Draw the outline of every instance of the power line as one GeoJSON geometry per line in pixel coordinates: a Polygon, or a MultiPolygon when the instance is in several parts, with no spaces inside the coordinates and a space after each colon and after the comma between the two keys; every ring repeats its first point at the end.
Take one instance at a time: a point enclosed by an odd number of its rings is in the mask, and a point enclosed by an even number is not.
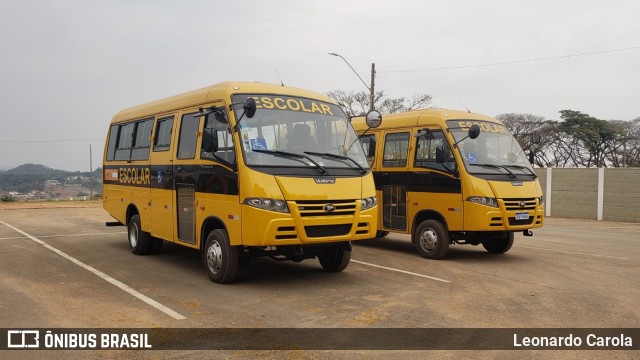
{"type": "Polygon", "coordinates": [[[542,61],[584,56],[586,56],[607,53],[618,52],[630,50],[640,49],[640,45],[635,47],[631,47],[599,51],[568,55],[551,57],[529,59],[501,62],[482,64],[458,66],[454,67],[447,67],[423,69],[399,70],[377,71],[380,73],[398,73],[421,72],[451,70],[469,68],[483,67],[504,65],[511,64],[530,62],[542,61]]]}

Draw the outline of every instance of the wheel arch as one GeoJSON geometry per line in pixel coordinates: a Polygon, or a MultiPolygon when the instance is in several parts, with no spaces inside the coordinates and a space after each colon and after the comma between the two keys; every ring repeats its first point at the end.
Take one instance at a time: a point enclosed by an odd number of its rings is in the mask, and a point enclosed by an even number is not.
{"type": "Polygon", "coordinates": [[[135,204],[131,203],[133,204],[129,204],[126,210],[126,224],[124,225],[128,225],[130,221],[131,217],[132,217],[137,214],[140,216],[140,213],[135,204]]]}
{"type": "Polygon", "coordinates": [[[412,243],[415,243],[415,232],[420,223],[426,220],[436,220],[442,223],[448,232],[448,225],[444,216],[439,212],[435,210],[431,209],[424,209],[417,213],[413,221],[411,231],[411,239],[412,243]]]}
{"type": "Polygon", "coordinates": [[[204,256],[204,247],[205,249],[207,235],[213,230],[222,229],[227,230],[227,229],[223,221],[219,217],[215,216],[210,216],[203,221],[202,226],[200,232],[200,244],[199,248],[201,252],[202,256],[204,256]]]}

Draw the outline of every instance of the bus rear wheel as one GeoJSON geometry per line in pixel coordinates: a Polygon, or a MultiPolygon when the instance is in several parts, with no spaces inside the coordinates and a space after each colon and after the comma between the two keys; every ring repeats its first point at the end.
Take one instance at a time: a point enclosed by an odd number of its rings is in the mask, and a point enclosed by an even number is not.
{"type": "Polygon", "coordinates": [[[211,231],[207,237],[205,248],[205,266],[210,279],[215,282],[221,284],[230,283],[234,281],[238,273],[240,255],[238,246],[231,246],[228,235],[226,230],[219,229],[211,231]]]}
{"type": "Polygon", "coordinates": [[[482,245],[488,252],[496,254],[502,254],[507,252],[512,247],[514,240],[514,236],[513,232],[503,232],[489,239],[483,241],[482,245]]]}
{"type": "Polygon", "coordinates": [[[322,254],[318,256],[320,263],[325,271],[330,272],[340,272],[344,270],[348,265],[350,261],[351,257],[351,253],[350,246],[343,244],[337,244],[335,245],[328,246],[322,254]]]}
{"type": "Polygon", "coordinates": [[[447,254],[449,247],[449,238],[447,229],[442,223],[436,220],[426,220],[421,222],[416,231],[414,238],[414,243],[419,254],[424,257],[430,259],[441,259],[447,254]]]}
{"type": "Polygon", "coordinates": [[[130,218],[128,225],[128,237],[130,248],[133,253],[137,255],[144,255],[149,253],[151,249],[152,243],[151,235],[147,232],[142,231],[140,219],[139,215],[135,214],[130,218]]]}

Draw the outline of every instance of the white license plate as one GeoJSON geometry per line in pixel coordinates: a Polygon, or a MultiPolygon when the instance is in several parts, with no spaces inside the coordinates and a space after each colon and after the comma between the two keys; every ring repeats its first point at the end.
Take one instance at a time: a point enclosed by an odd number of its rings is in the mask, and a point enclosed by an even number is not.
{"type": "Polygon", "coordinates": [[[523,212],[519,213],[516,213],[515,216],[515,220],[528,220],[529,218],[529,213],[527,212],[523,212]]]}

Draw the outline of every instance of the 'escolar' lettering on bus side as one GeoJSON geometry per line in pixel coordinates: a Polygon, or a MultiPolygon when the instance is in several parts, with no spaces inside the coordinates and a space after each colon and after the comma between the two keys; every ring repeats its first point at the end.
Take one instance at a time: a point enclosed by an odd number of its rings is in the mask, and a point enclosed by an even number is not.
{"type": "Polygon", "coordinates": [[[146,185],[150,185],[150,168],[134,168],[128,167],[126,168],[119,168],[119,182],[123,184],[131,184],[146,185]]]}

